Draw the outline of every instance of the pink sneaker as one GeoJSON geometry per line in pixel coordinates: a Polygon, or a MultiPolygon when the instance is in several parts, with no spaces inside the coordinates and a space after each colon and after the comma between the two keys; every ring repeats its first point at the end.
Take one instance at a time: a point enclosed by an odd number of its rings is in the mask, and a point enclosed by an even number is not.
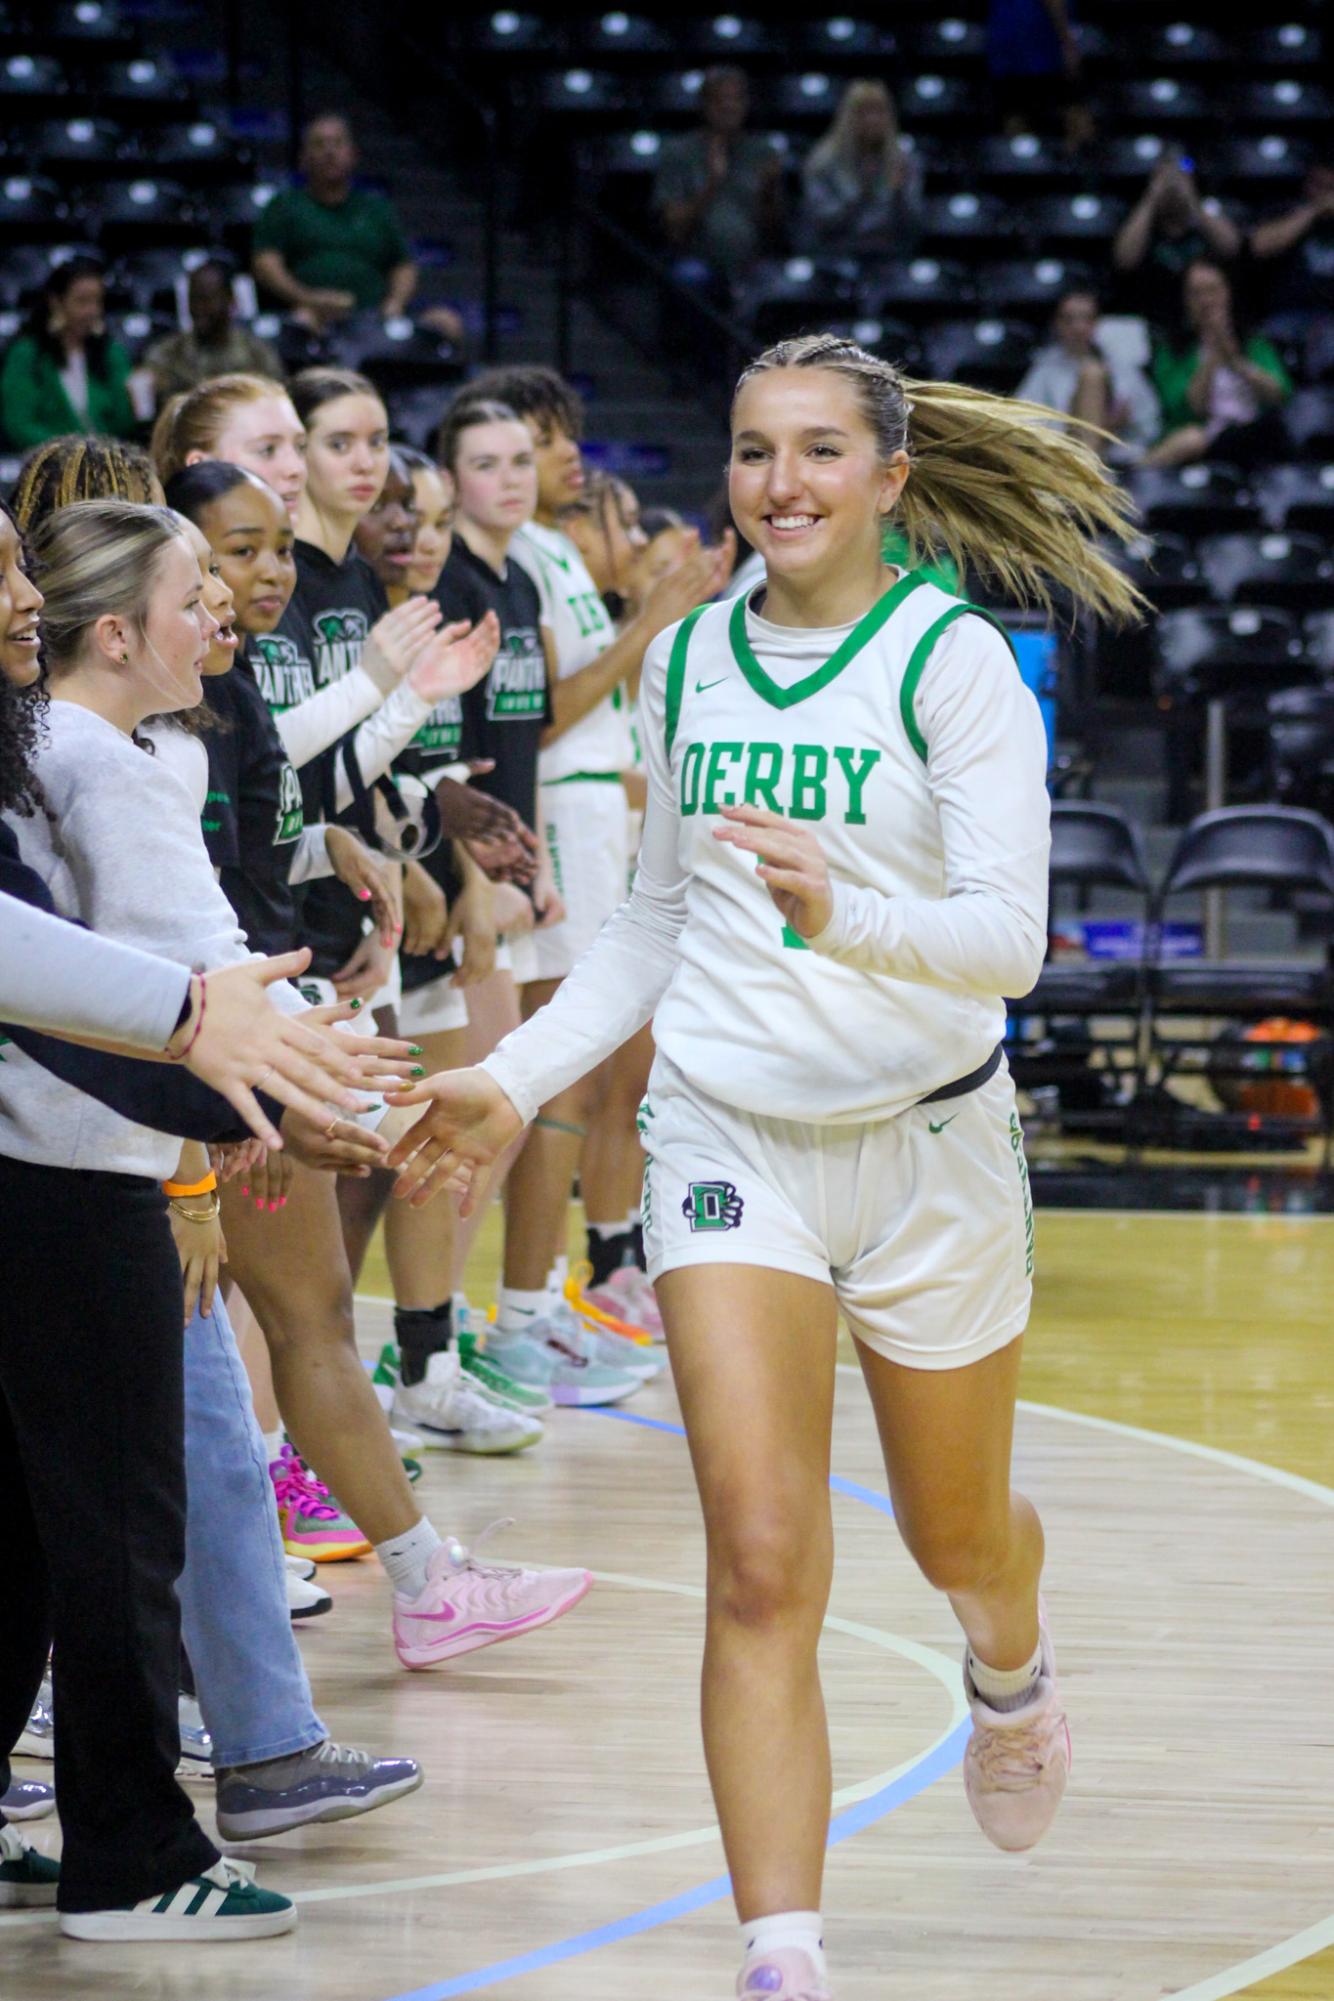
{"type": "Polygon", "coordinates": [[[317,1562],[340,1561],[369,1553],[371,1545],[352,1521],[332,1502],[327,1488],[317,1480],[290,1444],[284,1444],[278,1458],[270,1462],[269,1471],[274,1487],[285,1554],[308,1557],[317,1562]]]}
{"type": "Polygon", "coordinates": [[[818,1971],[809,1954],[802,1949],[787,1949],[747,1961],[738,1978],[736,1994],[743,2001],[832,2001],[832,1990],[818,1971]]]}
{"type": "Polygon", "coordinates": [[[964,1757],[964,1779],[968,1800],[979,1826],[993,1844],[1011,1853],[1030,1849],[1038,1842],[1053,1820],[1066,1788],[1072,1757],[1069,1727],[1060,1700],[1054,1656],[1043,1606],[1039,1605],[1041,1668],[1033,1699],[1022,1709],[1008,1714],[995,1711],[978,1696],[969,1673],[965,1648],[964,1679],[974,1724],[964,1757]]]}
{"type": "Polygon", "coordinates": [[[544,1626],[571,1610],[592,1586],[591,1573],[581,1569],[538,1570],[482,1564],[452,1537],[429,1559],[427,1584],[417,1599],[394,1593],[393,1636],[398,1658],[407,1669],[422,1669],[544,1626]]]}
{"type": "Polygon", "coordinates": [[[653,1287],[645,1272],[633,1264],[616,1268],[599,1286],[587,1289],[585,1296],[595,1305],[626,1323],[644,1329],[656,1343],[665,1340],[665,1330],[653,1287]]]}

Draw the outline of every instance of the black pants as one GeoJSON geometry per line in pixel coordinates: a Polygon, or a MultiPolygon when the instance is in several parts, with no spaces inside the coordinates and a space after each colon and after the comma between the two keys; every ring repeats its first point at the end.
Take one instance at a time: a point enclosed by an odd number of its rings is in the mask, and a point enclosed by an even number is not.
{"type": "Polygon", "coordinates": [[[26,1722],[54,1641],[55,1779],[63,1833],[60,1908],[78,1912],[129,1904],[177,1885],[218,1859],[174,1776],[179,1750],[177,1699],[181,1623],[174,1585],[184,1560],[183,1351],[181,1278],[160,1191],[146,1179],[35,1166],[0,1157],[0,1518],[7,1530],[0,1604],[0,1793],[9,1783],[8,1754],[26,1722]]]}

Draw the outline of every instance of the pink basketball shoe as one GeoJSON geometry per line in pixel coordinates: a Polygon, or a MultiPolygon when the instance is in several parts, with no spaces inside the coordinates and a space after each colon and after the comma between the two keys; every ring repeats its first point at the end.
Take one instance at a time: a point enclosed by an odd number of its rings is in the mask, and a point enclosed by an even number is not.
{"type": "Polygon", "coordinates": [[[430,1557],[426,1586],[416,1599],[395,1593],[393,1611],[393,1640],[401,1664],[411,1669],[426,1669],[446,1660],[518,1636],[554,1621],[572,1608],[592,1586],[591,1573],[581,1569],[540,1570],[484,1565],[451,1537],[430,1557]]]}
{"type": "Polygon", "coordinates": [[[793,1947],[749,1959],[738,1977],[736,1992],[741,2001],[832,2001],[832,1991],[807,1952],[793,1947]]]}
{"type": "Polygon", "coordinates": [[[964,1780],[968,1800],[979,1826],[994,1846],[1015,1853],[1032,1848],[1047,1830],[1061,1803],[1071,1764],[1070,1731],[1060,1700],[1054,1656],[1043,1605],[1039,1607],[1041,1667],[1033,1697],[1022,1709],[1007,1713],[995,1711],[978,1695],[969,1673],[967,1647],[964,1664],[965,1687],[975,1725],[964,1755],[964,1780]]]}

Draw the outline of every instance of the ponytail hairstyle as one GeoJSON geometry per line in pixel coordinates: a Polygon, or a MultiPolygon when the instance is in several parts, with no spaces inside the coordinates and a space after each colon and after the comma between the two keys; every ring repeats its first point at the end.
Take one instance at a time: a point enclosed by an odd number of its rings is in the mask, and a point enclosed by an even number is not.
{"type": "MultiPolygon", "coordinates": [[[[29,689],[19,689],[0,672],[0,812],[13,812],[29,818],[37,807],[45,804],[35,769],[36,756],[44,736],[47,701],[43,679],[29,689]]],[[[22,545],[25,540],[20,523],[9,505],[0,499],[0,510],[14,526],[22,545]]]]}
{"type": "Polygon", "coordinates": [[[24,457],[11,496],[12,515],[22,534],[31,534],[41,520],[58,508],[93,499],[119,499],[140,504],[157,504],[162,494],[151,458],[139,447],[113,438],[78,434],[52,438],[35,447],[24,457]]]}
{"type": "Polygon", "coordinates": [[[908,455],[911,471],[894,510],[914,568],[946,552],[961,572],[970,569],[995,585],[1007,598],[1051,611],[1053,586],[1096,615],[1121,625],[1142,616],[1148,607],[1143,596],[1098,545],[1099,536],[1126,545],[1135,535],[1133,500],[1113,482],[1090,443],[1056,424],[1045,406],[995,395],[958,384],[907,379],[891,364],[834,334],[813,334],[775,344],[750,363],[738,379],[737,392],[754,377],[778,368],[824,368],[850,383],[885,461],[901,450],[908,455]]]}
{"type": "Polygon", "coordinates": [[[313,416],[323,405],[346,396],[367,396],[383,404],[384,399],[379,390],[367,376],[357,371],[329,366],[317,366],[303,370],[294,377],[284,392],[289,395],[303,425],[309,428],[313,416]]]}
{"type": "Polygon", "coordinates": [[[232,410],[239,405],[269,397],[287,397],[292,393],[286,385],[266,376],[235,373],[211,377],[192,389],[173,396],[164,405],[155,422],[150,441],[151,456],[163,486],[184,467],[191,452],[198,452],[210,457],[232,410]]]}
{"type": "Polygon", "coordinates": [[[509,404],[491,399],[478,399],[465,389],[447,408],[438,432],[436,454],[438,462],[454,476],[460,440],[467,430],[491,423],[513,423],[523,421],[509,404]]]}
{"type": "Polygon", "coordinates": [[[41,621],[47,672],[55,679],[75,664],[88,632],[104,614],[115,613],[143,631],[153,588],[164,553],[182,535],[181,522],[168,508],[97,499],[58,509],[40,523],[33,537],[34,577],[46,599],[41,621]]]}

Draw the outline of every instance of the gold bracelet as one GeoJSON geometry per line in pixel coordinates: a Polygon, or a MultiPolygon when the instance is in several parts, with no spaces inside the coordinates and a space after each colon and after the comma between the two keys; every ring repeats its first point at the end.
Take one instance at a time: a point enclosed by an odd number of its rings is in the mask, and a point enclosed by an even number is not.
{"type": "Polygon", "coordinates": [[[203,1209],[193,1209],[185,1207],[181,1201],[173,1199],[168,1202],[173,1212],[184,1220],[198,1224],[210,1223],[216,1220],[220,1213],[220,1199],[215,1193],[210,1207],[203,1209]]]}

